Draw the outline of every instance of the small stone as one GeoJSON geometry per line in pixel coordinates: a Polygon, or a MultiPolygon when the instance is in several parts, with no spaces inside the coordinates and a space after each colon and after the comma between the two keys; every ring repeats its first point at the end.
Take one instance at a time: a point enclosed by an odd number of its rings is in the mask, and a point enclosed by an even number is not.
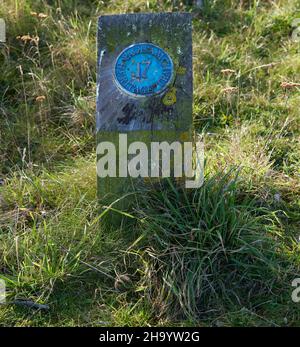
{"type": "Polygon", "coordinates": [[[218,320],[217,322],[216,320],[216,326],[219,327],[224,327],[224,323],[218,320]]]}
{"type": "Polygon", "coordinates": [[[280,202],[281,200],[281,194],[280,193],[276,193],[275,195],[274,193],[274,199],[276,202],[280,202]]]}

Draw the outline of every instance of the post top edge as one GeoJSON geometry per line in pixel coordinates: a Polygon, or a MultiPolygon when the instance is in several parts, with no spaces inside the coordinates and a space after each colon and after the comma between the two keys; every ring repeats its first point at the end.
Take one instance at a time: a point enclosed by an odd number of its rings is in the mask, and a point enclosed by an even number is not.
{"type": "Polygon", "coordinates": [[[142,12],[140,13],[134,13],[114,14],[103,14],[99,16],[98,15],[98,20],[105,19],[115,18],[120,17],[118,18],[125,17],[139,17],[146,16],[150,17],[168,16],[173,15],[171,16],[188,17],[192,18],[192,13],[188,12],[142,12]]]}

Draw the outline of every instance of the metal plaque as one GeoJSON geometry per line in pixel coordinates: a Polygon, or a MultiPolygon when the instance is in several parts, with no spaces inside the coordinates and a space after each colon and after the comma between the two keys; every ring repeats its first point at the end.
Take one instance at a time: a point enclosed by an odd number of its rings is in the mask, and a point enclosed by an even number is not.
{"type": "Polygon", "coordinates": [[[117,58],[116,60],[114,72],[115,81],[118,87],[124,92],[135,97],[144,97],[162,93],[169,85],[173,78],[173,73],[174,69],[172,60],[168,54],[161,48],[151,43],[138,43],[130,46],[123,50],[117,58]]]}

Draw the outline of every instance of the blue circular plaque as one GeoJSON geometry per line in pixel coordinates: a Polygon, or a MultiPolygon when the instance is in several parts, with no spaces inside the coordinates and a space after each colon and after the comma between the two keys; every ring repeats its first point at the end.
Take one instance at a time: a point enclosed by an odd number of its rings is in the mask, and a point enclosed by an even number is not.
{"type": "Polygon", "coordinates": [[[151,43],[138,43],[130,46],[123,50],[117,58],[115,65],[114,74],[115,80],[120,89],[131,96],[141,97],[149,96],[161,93],[168,87],[173,78],[173,73],[174,69],[172,60],[168,54],[161,48],[151,43]]]}

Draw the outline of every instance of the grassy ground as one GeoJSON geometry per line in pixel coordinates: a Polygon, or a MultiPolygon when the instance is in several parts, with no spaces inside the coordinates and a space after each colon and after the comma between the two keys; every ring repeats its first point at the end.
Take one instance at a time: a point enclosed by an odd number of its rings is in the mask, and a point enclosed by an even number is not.
{"type": "Polygon", "coordinates": [[[211,325],[224,326],[281,325],[300,326],[300,306],[291,301],[291,281],[300,275],[300,139],[300,88],[285,83],[300,82],[300,44],[291,40],[293,18],[300,18],[300,2],[295,0],[210,0],[201,12],[187,6],[184,1],[124,0],[84,1],[0,0],[0,17],[6,18],[8,42],[0,50],[0,277],[6,280],[9,304],[0,307],[0,326],[64,326],[211,325]],[[196,129],[204,137],[206,149],[205,185],[196,191],[186,193],[173,187],[171,183],[156,191],[145,191],[136,198],[135,209],[118,229],[102,221],[106,210],[96,201],[95,152],[95,131],[96,19],[98,15],[108,13],[178,11],[194,11],[194,58],[195,86],[194,120],[196,129]],[[34,310],[15,303],[21,299],[49,305],[49,310],[34,310]]]}

